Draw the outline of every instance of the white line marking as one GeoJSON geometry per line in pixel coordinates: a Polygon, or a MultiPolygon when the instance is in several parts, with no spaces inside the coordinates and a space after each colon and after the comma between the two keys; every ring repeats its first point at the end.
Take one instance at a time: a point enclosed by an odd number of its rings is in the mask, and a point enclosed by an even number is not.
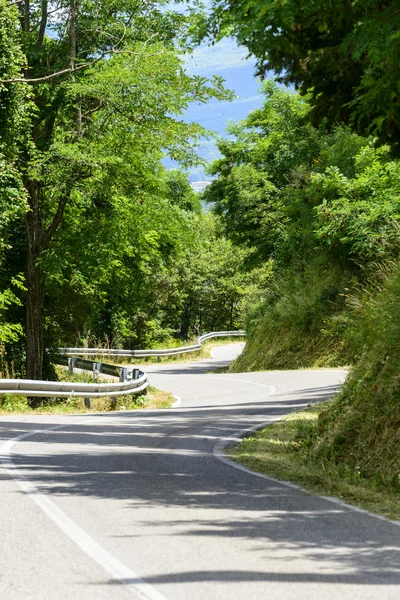
{"type": "Polygon", "coordinates": [[[263,387],[267,387],[271,391],[266,395],[271,395],[275,393],[277,391],[275,387],[269,384],[259,383],[261,382],[255,382],[244,379],[233,378],[229,377],[229,379],[219,376],[215,376],[210,373],[210,377],[226,381],[231,381],[244,383],[258,386],[263,387]]]}
{"type": "Polygon", "coordinates": [[[379,520],[381,520],[400,527],[400,521],[395,521],[381,515],[377,515],[366,510],[346,503],[335,497],[323,496],[310,492],[296,484],[274,478],[261,473],[256,472],[243,465],[237,463],[226,456],[224,451],[229,444],[234,441],[238,444],[242,442],[246,434],[259,430],[275,422],[282,420],[282,416],[270,419],[263,424],[258,424],[243,430],[237,430],[230,435],[229,438],[225,438],[219,441],[213,448],[213,453],[216,458],[228,466],[274,483],[283,486],[299,491],[307,495],[312,495],[350,510],[361,513],[379,520]]]}
{"type": "Polygon", "coordinates": [[[67,427],[67,425],[59,425],[42,430],[37,430],[20,435],[3,443],[0,449],[1,457],[0,461],[8,474],[43,512],[84,552],[99,565],[116,581],[123,585],[125,589],[134,594],[142,600],[168,600],[148,583],[142,579],[133,571],[113,556],[100,545],[53,502],[20,472],[11,458],[12,448],[18,441],[41,434],[67,427]]]}
{"type": "Polygon", "coordinates": [[[176,400],[171,406],[171,408],[175,408],[179,406],[182,402],[182,398],[180,396],[174,395],[173,396],[176,400]]]}

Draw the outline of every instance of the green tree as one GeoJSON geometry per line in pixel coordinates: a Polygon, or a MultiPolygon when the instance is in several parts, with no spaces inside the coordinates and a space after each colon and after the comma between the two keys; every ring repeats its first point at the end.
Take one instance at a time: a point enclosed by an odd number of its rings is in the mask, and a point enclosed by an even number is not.
{"type": "Polygon", "coordinates": [[[351,261],[364,266],[374,262],[396,258],[399,252],[398,243],[400,220],[400,165],[398,161],[390,160],[389,150],[386,146],[378,149],[368,145],[356,155],[356,172],[353,177],[347,177],[336,167],[330,167],[323,173],[314,175],[311,187],[311,194],[324,200],[315,208],[316,216],[316,235],[321,247],[329,250],[332,255],[342,255],[344,260],[351,261]]]}
{"type": "Polygon", "coordinates": [[[157,158],[143,154],[142,160],[132,164],[126,171],[120,169],[108,182],[103,171],[95,185],[93,180],[88,181],[79,198],[80,210],[72,206],[68,207],[51,251],[47,252],[43,260],[48,283],[48,306],[46,312],[46,320],[50,339],[61,340],[63,346],[81,344],[85,338],[96,345],[102,343],[113,346],[148,347],[172,332],[171,321],[168,317],[171,294],[179,295],[179,290],[172,292],[171,274],[184,249],[190,242],[199,214],[180,206],[171,195],[170,182],[178,179],[180,188],[192,202],[192,189],[187,181],[184,189],[184,175],[166,173],[157,158]],[[141,164],[146,164],[145,172],[140,175],[141,164]]]}
{"type": "Polygon", "coordinates": [[[250,296],[256,293],[257,284],[262,285],[264,281],[252,271],[244,269],[249,253],[248,249],[235,247],[223,234],[220,220],[214,214],[200,215],[194,220],[190,237],[183,248],[180,256],[169,275],[171,290],[169,322],[185,337],[219,329],[233,329],[241,327],[243,320],[243,309],[250,296]]]}
{"type": "MultiPolygon", "coordinates": [[[[101,193],[102,178],[107,181],[109,191],[113,177],[139,176],[140,182],[137,186],[125,177],[125,182],[135,203],[140,201],[143,183],[146,179],[146,161],[160,160],[164,150],[177,160],[186,161],[193,157],[193,140],[204,131],[195,124],[185,124],[178,116],[191,101],[206,102],[210,97],[226,98],[220,79],[216,78],[210,83],[199,77],[190,78],[184,73],[177,49],[181,45],[188,18],[167,9],[164,2],[128,0],[116,3],[111,0],[99,0],[87,3],[75,0],[61,2],[21,3],[22,30],[14,34],[25,54],[26,62],[19,67],[20,76],[13,73],[2,78],[2,85],[11,95],[21,83],[31,85],[34,109],[30,120],[29,137],[19,143],[17,167],[22,176],[28,204],[26,216],[27,271],[27,377],[42,378],[44,347],[44,307],[46,284],[46,254],[52,254],[56,237],[67,211],[72,211],[78,219],[86,213],[88,207],[82,207],[82,196],[88,186],[97,187],[99,202],[114,204],[101,193]]],[[[126,207],[122,206],[122,213],[114,218],[124,218],[126,207]]],[[[64,260],[62,252],[57,260],[64,260]]]]}
{"type": "Polygon", "coordinates": [[[361,134],[375,134],[383,141],[398,145],[400,138],[400,96],[399,92],[400,54],[399,34],[400,18],[397,0],[253,0],[246,2],[239,0],[214,0],[210,18],[205,17],[199,28],[199,37],[209,36],[215,40],[231,34],[257,58],[257,72],[266,77],[271,70],[278,75],[280,82],[296,85],[302,95],[310,94],[312,110],[311,115],[314,123],[350,124],[361,134]]]}
{"type": "MultiPolygon", "coordinates": [[[[310,111],[306,101],[296,94],[281,88],[271,82],[265,82],[262,89],[266,99],[262,108],[251,112],[247,118],[230,128],[232,139],[219,141],[219,147],[222,157],[213,163],[210,169],[211,173],[218,176],[205,191],[205,199],[213,204],[215,212],[221,216],[227,236],[236,244],[241,244],[253,251],[249,258],[258,263],[288,251],[298,251],[298,240],[295,233],[296,224],[302,214],[302,227],[311,230],[308,223],[311,207],[306,190],[313,168],[323,168],[321,152],[324,147],[324,135],[303,119],[310,111]],[[290,224],[294,225],[288,240],[290,224]],[[287,247],[293,242],[293,249],[287,247]]],[[[308,243],[307,236],[300,234],[302,240],[308,243]]]]}
{"type": "MultiPolygon", "coordinates": [[[[13,305],[21,303],[16,291],[23,288],[23,278],[18,275],[18,271],[12,272],[4,268],[7,254],[12,250],[12,237],[13,223],[17,220],[21,220],[26,212],[26,196],[21,175],[17,168],[19,146],[25,138],[26,127],[29,119],[29,96],[26,85],[19,83],[15,85],[10,90],[7,85],[0,83],[0,344],[16,340],[22,334],[22,328],[20,324],[9,320],[9,312],[13,305]]],[[[0,80],[17,76],[25,62],[24,56],[21,50],[17,33],[18,23],[18,11],[17,6],[4,0],[0,0],[0,80]]]]}

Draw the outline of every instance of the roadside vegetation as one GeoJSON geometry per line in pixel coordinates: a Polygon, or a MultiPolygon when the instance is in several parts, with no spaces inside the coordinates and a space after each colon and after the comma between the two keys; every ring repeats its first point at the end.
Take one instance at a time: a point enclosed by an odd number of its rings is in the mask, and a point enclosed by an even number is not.
{"type": "MultiPolygon", "coordinates": [[[[390,477],[388,484],[381,477],[366,478],[363,472],[365,461],[358,465],[353,460],[349,463],[332,460],[332,457],[321,452],[314,445],[316,438],[322,439],[324,434],[320,427],[321,422],[332,408],[332,404],[327,402],[311,406],[305,411],[292,413],[281,421],[269,426],[247,438],[237,447],[228,451],[228,455],[234,460],[256,471],[280,480],[294,482],[304,489],[325,496],[335,497],[342,500],[391,519],[400,520],[400,489],[399,482],[390,477]]],[[[396,431],[392,430],[392,441],[395,440],[396,431]]],[[[396,455],[390,454],[390,463],[396,455]]],[[[381,464],[385,463],[386,457],[382,457],[381,464]]]]}
{"type": "MultiPolygon", "coordinates": [[[[342,392],[322,411],[299,446],[301,460],[327,465],[332,472],[354,474],[373,490],[386,487],[396,493],[400,469],[400,391],[397,370],[400,357],[400,97],[399,12],[396,0],[345,3],[332,9],[332,1],[212,1],[211,14],[201,15],[200,10],[174,11],[168,0],[114,3],[107,0],[92,4],[69,2],[20,3],[0,0],[0,376],[50,380],[62,376],[50,358],[59,346],[89,346],[137,348],[179,345],[207,330],[246,328],[248,336],[245,350],[231,370],[243,370],[349,366],[353,368],[342,392]],[[255,56],[260,75],[274,70],[277,80],[263,82],[264,105],[239,123],[231,123],[229,137],[219,140],[220,157],[208,168],[214,179],[201,198],[192,191],[184,168],[197,162],[196,143],[208,133],[196,123],[186,123],[181,116],[190,103],[233,99],[220,77],[208,79],[185,74],[184,59],[196,37],[217,39],[231,34],[255,56]],[[168,171],[162,162],[166,155],[176,161],[177,169],[168,171]],[[204,215],[202,201],[209,203],[210,211],[204,215]]],[[[24,405],[44,411],[43,402],[30,397],[24,405]]],[[[3,409],[11,404],[8,396],[0,399],[3,409]]]]}
{"type": "MultiPolygon", "coordinates": [[[[220,158],[209,167],[214,179],[205,194],[233,244],[248,251],[244,267],[251,269],[268,265],[268,275],[262,288],[244,312],[248,336],[245,350],[232,366],[231,371],[351,366],[351,373],[341,393],[306,428],[300,416],[300,430],[306,431],[305,438],[297,431],[289,448],[298,450],[297,459],[286,453],[281,476],[298,481],[303,464],[308,483],[318,478],[323,493],[331,493],[330,474],[337,483],[353,481],[375,494],[384,494],[399,495],[400,455],[399,321],[400,275],[400,108],[398,100],[399,46],[397,34],[399,19],[396,2],[347,3],[332,9],[332,2],[253,2],[245,4],[214,1],[211,15],[204,18],[200,36],[216,39],[232,33],[256,57],[259,74],[274,70],[278,81],[263,83],[264,105],[241,122],[230,125],[231,138],[219,140],[220,158]],[[300,93],[285,88],[282,84],[294,84],[300,93]]],[[[274,473],[274,447],[279,464],[282,448],[287,446],[286,425],[271,427],[277,433],[275,443],[250,451],[258,442],[246,442],[237,452],[240,457],[261,466],[265,452],[265,471],[274,473]]]]}
{"type": "Polygon", "coordinates": [[[183,61],[189,49],[188,34],[197,18],[194,11],[176,11],[166,0],[137,2],[128,0],[117,6],[109,0],[89,5],[67,1],[60,10],[58,2],[26,3],[0,1],[0,375],[34,379],[54,379],[58,375],[51,362],[51,352],[61,346],[92,346],[130,348],[151,348],[181,343],[205,331],[241,327],[243,306],[259,285],[259,273],[240,270],[247,249],[236,249],[223,233],[217,217],[203,214],[200,198],[192,191],[185,168],[199,162],[195,144],[209,133],[197,123],[186,123],[181,115],[191,102],[203,103],[234,98],[220,77],[202,78],[186,74],[183,61]],[[162,163],[167,155],[177,167],[168,171],[162,163]]]}

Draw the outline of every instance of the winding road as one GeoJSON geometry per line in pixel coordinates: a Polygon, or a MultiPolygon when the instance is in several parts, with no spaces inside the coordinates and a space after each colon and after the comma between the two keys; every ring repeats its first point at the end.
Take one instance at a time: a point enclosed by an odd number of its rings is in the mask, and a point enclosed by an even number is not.
{"type": "Polygon", "coordinates": [[[337,370],[268,372],[237,374],[212,374],[212,370],[229,362],[237,354],[240,343],[215,348],[213,359],[198,362],[161,364],[146,369],[151,383],[180,397],[174,408],[168,410],[124,412],[74,416],[20,416],[0,418],[0,599],[5,600],[35,599],[142,600],[343,600],[363,599],[392,600],[400,598],[400,525],[327,499],[305,493],[294,486],[254,474],[233,464],[224,456],[224,446],[235,443],[243,431],[278,419],[289,412],[332,396],[343,381],[346,373],[337,370]]]}

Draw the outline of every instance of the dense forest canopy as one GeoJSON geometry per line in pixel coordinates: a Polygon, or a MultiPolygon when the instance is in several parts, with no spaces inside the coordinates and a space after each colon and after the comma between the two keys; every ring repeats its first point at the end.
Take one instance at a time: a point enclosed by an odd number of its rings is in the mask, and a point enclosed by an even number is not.
{"type": "Polygon", "coordinates": [[[249,0],[213,0],[211,15],[205,15],[198,31],[198,38],[218,39],[230,34],[257,59],[257,73],[266,77],[270,71],[274,72],[282,83],[295,85],[302,95],[309,95],[312,121],[316,124],[324,122],[330,126],[349,124],[361,135],[373,134],[383,142],[389,142],[397,147],[400,139],[400,91],[399,87],[400,53],[398,34],[400,23],[400,14],[397,0],[249,0]]]}
{"type": "Polygon", "coordinates": [[[77,0],[11,3],[0,0],[0,284],[0,337],[3,360],[13,364],[15,373],[35,379],[53,375],[45,348],[96,341],[103,344],[141,346],[163,341],[171,334],[191,335],[201,328],[237,326],[241,301],[253,284],[237,276],[238,255],[234,255],[229,242],[218,235],[214,217],[204,217],[199,199],[192,191],[183,171],[166,171],[161,162],[166,153],[183,166],[196,162],[195,141],[207,132],[198,124],[185,122],[181,115],[190,103],[233,97],[219,78],[188,77],[182,65],[185,40],[192,21],[191,12],[175,12],[166,1],[106,0],[83,2],[77,0]]]}

